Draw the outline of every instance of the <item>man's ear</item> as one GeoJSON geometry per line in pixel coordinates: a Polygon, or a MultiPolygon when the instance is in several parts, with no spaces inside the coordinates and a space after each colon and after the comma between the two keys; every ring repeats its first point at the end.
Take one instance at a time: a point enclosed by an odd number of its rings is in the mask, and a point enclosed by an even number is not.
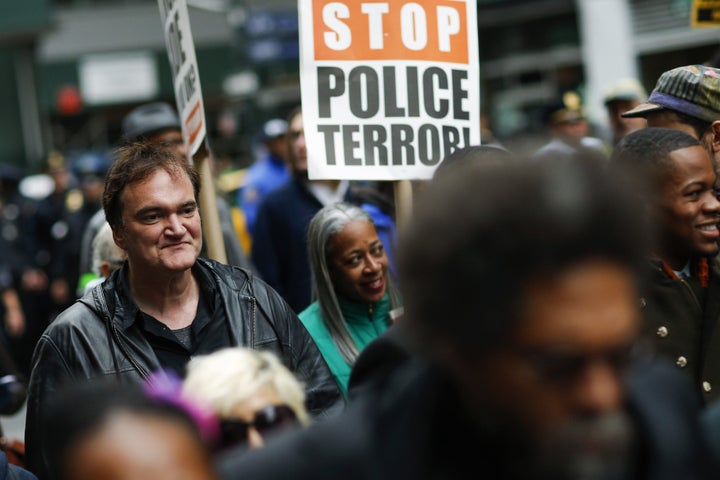
{"type": "Polygon", "coordinates": [[[112,229],[113,239],[115,243],[120,249],[125,250],[126,250],[123,232],[119,229],[114,228],[112,229]]]}
{"type": "Polygon", "coordinates": [[[111,273],[112,273],[110,268],[111,266],[109,262],[107,261],[103,261],[100,265],[101,276],[104,278],[108,278],[111,273]]]}
{"type": "Polygon", "coordinates": [[[711,142],[713,153],[717,154],[720,153],[720,120],[717,120],[711,123],[712,135],[711,142]]]}

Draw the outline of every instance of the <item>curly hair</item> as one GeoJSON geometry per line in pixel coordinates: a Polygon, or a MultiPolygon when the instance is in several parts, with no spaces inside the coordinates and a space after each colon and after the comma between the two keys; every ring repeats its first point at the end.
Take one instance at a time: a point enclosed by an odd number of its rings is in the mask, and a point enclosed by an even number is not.
{"type": "Polygon", "coordinates": [[[593,163],[557,160],[517,163],[469,163],[451,171],[431,183],[418,200],[411,223],[400,239],[399,252],[400,276],[408,330],[415,332],[428,353],[435,349],[438,337],[444,337],[456,348],[477,355],[506,344],[518,319],[518,308],[528,282],[544,275],[558,273],[582,260],[603,259],[637,268],[645,251],[646,237],[628,192],[607,176],[600,166],[593,163]]]}

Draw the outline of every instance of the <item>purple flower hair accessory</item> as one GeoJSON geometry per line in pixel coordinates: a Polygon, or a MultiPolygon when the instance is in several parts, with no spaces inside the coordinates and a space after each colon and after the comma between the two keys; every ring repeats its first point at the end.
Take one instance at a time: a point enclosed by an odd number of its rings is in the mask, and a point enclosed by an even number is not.
{"type": "Polygon", "coordinates": [[[219,419],[211,409],[204,406],[182,394],[182,381],[173,371],[159,370],[150,375],[145,381],[144,390],[147,395],[155,400],[176,406],[186,412],[191,418],[197,427],[201,437],[208,445],[212,446],[216,445],[220,438],[220,424],[219,419]]]}

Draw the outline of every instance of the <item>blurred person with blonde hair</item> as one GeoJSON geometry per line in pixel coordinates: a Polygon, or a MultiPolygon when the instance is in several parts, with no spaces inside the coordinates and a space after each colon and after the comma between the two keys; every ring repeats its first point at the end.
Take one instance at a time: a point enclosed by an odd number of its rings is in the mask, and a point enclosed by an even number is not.
{"type": "Polygon", "coordinates": [[[188,365],[188,372],[183,384],[183,395],[212,409],[221,418],[221,436],[219,448],[223,448],[247,442],[248,448],[258,448],[264,445],[267,435],[285,430],[289,427],[310,425],[310,418],[305,407],[305,393],[302,385],[273,353],[239,347],[223,349],[208,355],[204,355],[193,358],[188,365]]]}

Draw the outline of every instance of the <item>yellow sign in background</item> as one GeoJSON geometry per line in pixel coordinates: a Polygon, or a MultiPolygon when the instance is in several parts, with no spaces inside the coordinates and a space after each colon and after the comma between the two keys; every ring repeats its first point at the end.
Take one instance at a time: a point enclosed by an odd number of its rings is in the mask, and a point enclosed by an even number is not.
{"type": "Polygon", "coordinates": [[[691,15],[691,24],[693,27],[720,26],[720,0],[693,0],[691,15]]]}

